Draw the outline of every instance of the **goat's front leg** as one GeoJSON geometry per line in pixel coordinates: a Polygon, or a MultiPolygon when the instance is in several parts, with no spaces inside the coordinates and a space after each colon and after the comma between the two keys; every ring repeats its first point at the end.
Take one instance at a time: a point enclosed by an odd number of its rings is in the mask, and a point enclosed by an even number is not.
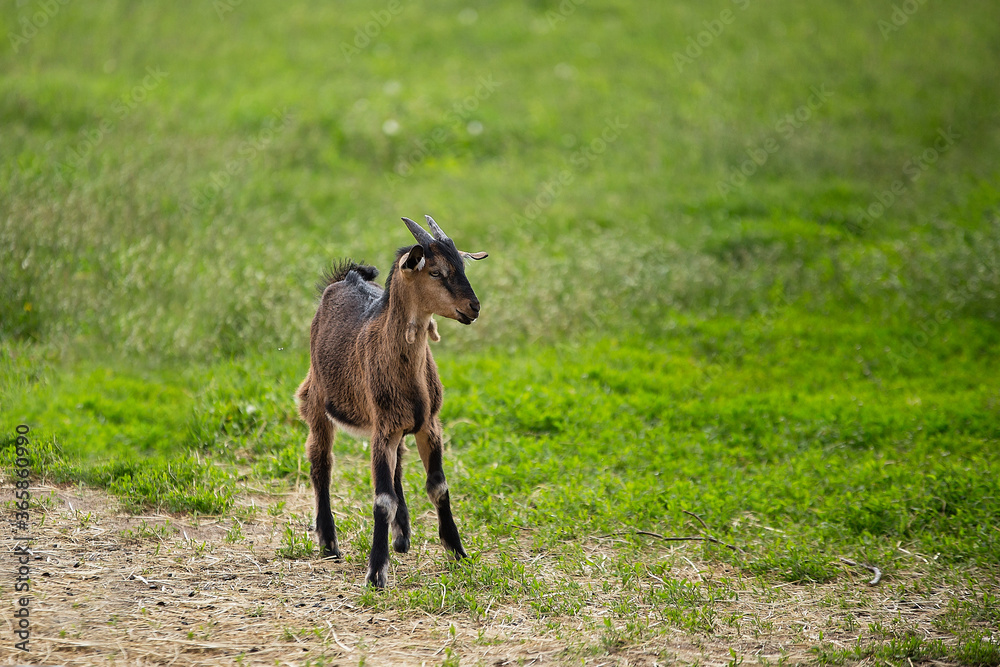
{"type": "Polygon", "coordinates": [[[415,434],[419,453],[427,474],[426,488],[428,496],[437,509],[439,524],[439,536],[444,546],[459,560],[468,557],[464,549],[451,511],[449,491],[442,465],[443,448],[441,434],[442,430],[440,420],[435,416],[425,429],[415,434]]]}
{"type": "Polygon", "coordinates": [[[366,582],[371,585],[381,588],[386,586],[389,561],[388,536],[390,523],[394,522],[398,504],[394,488],[394,472],[396,467],[397,449],[402,438],[402,430],[390,434],[375,432],[371,445],[371,470],[375,496],[373,511],[374,526],[366,582]]]}
{"type": "Polygon", "coordinates": [[[399,553],[407,553],[410,547],[410,527],[409,516],[402,485],[403,469],[404,438],[400,437],[397,449],[394,480],[394,490],[397,502],[395,516],[391,523],[392,541],[393,549],[399,553]]]}

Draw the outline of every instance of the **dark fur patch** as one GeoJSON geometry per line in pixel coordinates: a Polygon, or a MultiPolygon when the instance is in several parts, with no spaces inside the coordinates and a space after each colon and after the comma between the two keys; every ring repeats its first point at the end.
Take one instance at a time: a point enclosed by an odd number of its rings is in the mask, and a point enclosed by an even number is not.
{"type": "Polygon", "coordinates": [[[446,491],[438,504],[437,509],[439,521],[439,537],[446,548],[454,553],[455,558],[459,560],[468,557],[462,545],[460,537],[451,511],[450,502],[450,494],[446,491]]]}
{"type": "Polygon", "coordinates": [[[395,395],[392,391],[385,387],[376,385],[373,392],[373,399],[376,407],[383,413],[391,413],[396,403],[395,395]]]}
{"type": "Polygon", "coordinates": [[[425,414],[424,412],[425,406],[422,400],[418,397],[413,403],[413,411],[414,425],[411,430],[406,431],[407,434],[412,434],[420,430],[423,426],[425,414]]]}
{"type": "Polygon", "coordinates": [[[450,266],[449,278],[441,283],[452,298],[456,298],[460,292],[464,293],[467,290],[472,290],[466,277],[464,262],[453,242],[449,241],[435,243],[433,247],[433,253],[439,264],[443,262],[450,266]]]}
{"type": "Polygon", "coordinates": [[[445,477],[443,471],[442,451],[440,446],[431,450],[428,457],[427,466],[427,482],[428,488],[432,488],[445,481],[445,477]]]}
{"type": "Polygon", "coordinates": [[[449,240],[445,242],[437,242],[433,244],[431,249],[433,254],[441,256],[451,267],[453,273],[464,275],[464,262],[453,242],[449,240]]]}
{"type": "MultiPolygon", "coordinates": [[[[395,499],[393,484],[393,471],[387,464],[383,458],[378,458],[373,467],[373,481],[376,496],[384,494],[391,496],[395,499]]],[[[380,509],[384,514],[385,510],[377,504],[373,505],[377,513],[380,509]]]]}
{"type": "Polygon", "coordinates": [[[343,412],[339,410],[335,404],[331,401],[326,404],[325,409],[328,415],[338,422],[354,428],[361,428],[361,425],[357,423],[343,412]]]}
{"type": "Polygon", "coordinates": [[[317,290],[321,296],[328,286],[336,282],[344,280],[351,271],[356,271],[364,280],[369,281],[374,280],[379,274],[378,269],[373,266],[362,263],[358,263],[349,258],[344,258],[334,262],[327,270],[325,270],[321,279],[316,285],[317,290]]]}

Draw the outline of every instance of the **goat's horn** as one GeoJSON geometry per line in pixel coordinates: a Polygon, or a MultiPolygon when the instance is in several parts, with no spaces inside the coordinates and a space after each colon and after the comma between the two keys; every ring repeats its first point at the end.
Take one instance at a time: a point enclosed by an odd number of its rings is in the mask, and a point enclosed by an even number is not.
{"type": "Polygon", "coordinates": [[[430,215],[425,215],[428,224],[435,237],[438,241],[445,241],[450,239],[437,224],[430,215]]]}
{"type": "Polygon", "coordinates": [[[420,245],[425,246],[429,245],[434,240],[427,231],[414,221],[406,217],[401,218],[406,225],[414,237],[420,245]]]}

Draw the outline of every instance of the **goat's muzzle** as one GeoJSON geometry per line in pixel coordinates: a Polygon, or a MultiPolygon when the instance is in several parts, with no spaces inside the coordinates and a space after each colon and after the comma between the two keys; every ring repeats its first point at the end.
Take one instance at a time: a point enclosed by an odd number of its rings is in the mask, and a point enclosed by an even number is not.
{"type": "Polygon", "coordinates": [[[475,321],[478,317],[480,312],[480,304],[479,300],[474,298],[469,302],[468,307],[469,313],[464,312],[456,308],[457,318],[462,324],[468,325],[475,321]]]}

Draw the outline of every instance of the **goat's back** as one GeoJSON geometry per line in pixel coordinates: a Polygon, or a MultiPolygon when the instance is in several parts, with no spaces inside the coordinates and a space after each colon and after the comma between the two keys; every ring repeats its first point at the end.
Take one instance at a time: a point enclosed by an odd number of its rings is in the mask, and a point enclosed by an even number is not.
{"type": "Polygon", "coordinates": [[[311,327],[310,353],[310,370],[308,400],[312,409],[325,411],[343,427],[364,430],[370,428],[370,412],[365,404],[363,368],[358,342],[366,323],[379,313],[382,288],[366,280],[356,271],[350,271],[343,280],[330,283],[324,291],[311,327]]]}
{"type": "Polygon", "coordinates": [[[337,361],[336,357],[342,356],[347,347],[352,347],[366,321],[372,318],[376,313],[383,290],[377,284],[364,280],[358,272],[350,271],[344,280],[331,283],[324,291],[312,325],[311,336],[311,352],[314,363],[318,356],[323,360],[337,361]]]}

